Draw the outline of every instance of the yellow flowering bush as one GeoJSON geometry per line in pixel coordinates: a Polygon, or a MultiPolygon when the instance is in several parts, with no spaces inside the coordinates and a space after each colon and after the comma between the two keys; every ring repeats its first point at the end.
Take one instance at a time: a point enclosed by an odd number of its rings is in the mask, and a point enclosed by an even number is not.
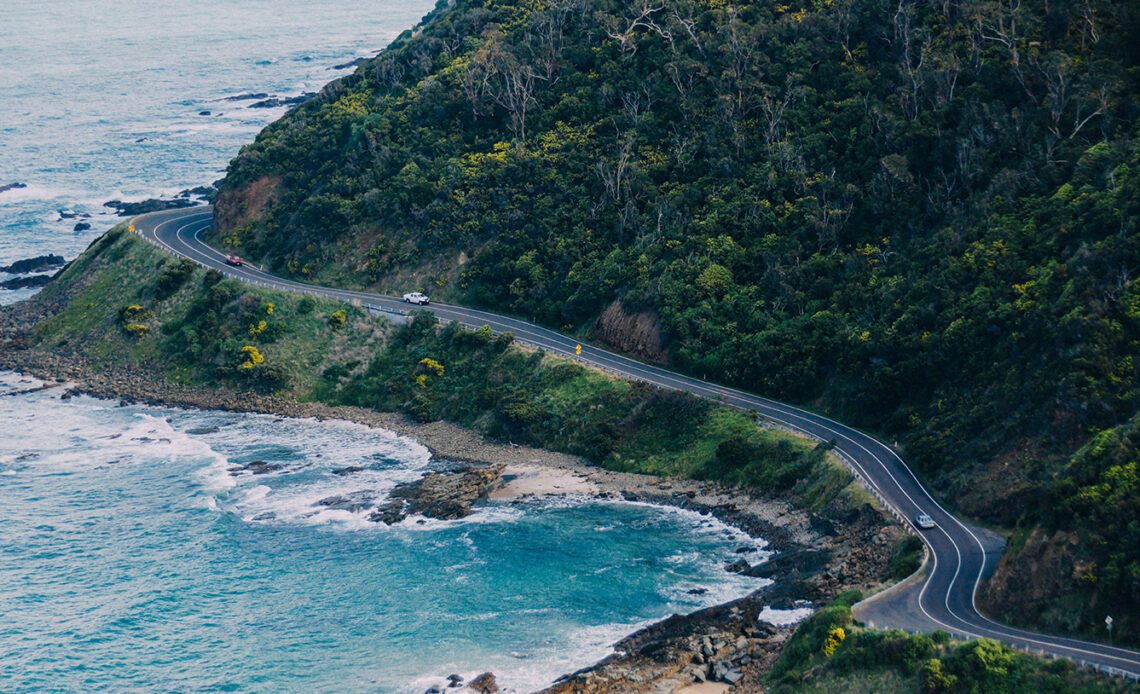
{"type": "Polygon", "coordinates": [[[245,369],[251,369],[264,363],[264,357],[256,347],[246,345],[240,351],[241,364],[240,368],[245,369]]]}
{"type": "Polygon", "coordinates": [[[835,627],[829,631],[824,646],[824,653],[826,657],[831,657],[846,638],[845,630],[841,627],[835,627]]]}

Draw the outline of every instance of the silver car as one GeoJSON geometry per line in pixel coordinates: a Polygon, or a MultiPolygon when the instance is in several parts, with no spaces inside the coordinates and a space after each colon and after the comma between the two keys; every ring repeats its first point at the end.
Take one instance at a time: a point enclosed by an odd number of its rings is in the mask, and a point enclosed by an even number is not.
{"type": "Polygon", "coordinates": [[[420,305],[426,305],[430,303],[430,300],[428,296],[420,292],[410,292],[402,295],[402,298],[405,303],[410,303],[420,305]]]}
{"type": "Polygon", "coordinates": [[[914,520],[915,524],[921,529],[930,529],[935,527],[936,523],[930,515],[925,513],[919,513],[914,520]]]}

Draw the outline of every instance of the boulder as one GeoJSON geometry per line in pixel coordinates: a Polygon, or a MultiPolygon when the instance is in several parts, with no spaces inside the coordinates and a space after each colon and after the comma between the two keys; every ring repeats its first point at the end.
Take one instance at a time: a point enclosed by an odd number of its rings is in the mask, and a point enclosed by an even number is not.
{"type": "Polygon", "coordinates": [[[7,191],[26,188],[27,186],[26,184],[18,182],[13,182],[13,183],[2,185],[0,185],[0,193],[9,192],[7,191]]]}
{"type": "Polygon", "coordinates": [[[468,682],[468,688],[479,694],[495,694],[500,691],[495,676],[490,672],[485,672],[475,677],[468,682]]]}
{"type": "Polygon", "coordinates": [[[79,222],[74,226],[73,230],[76,232],[89,231],[92,227],[91,223],[86,222],[79,222]]]}

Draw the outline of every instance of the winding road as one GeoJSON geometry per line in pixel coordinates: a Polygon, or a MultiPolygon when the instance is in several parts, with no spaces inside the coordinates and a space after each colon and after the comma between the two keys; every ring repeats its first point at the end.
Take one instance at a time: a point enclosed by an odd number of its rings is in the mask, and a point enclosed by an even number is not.
{"type": "MultiPolygon", "coordinates": [[[[989,637],[1023,650],[1065,658],[1135,680],[1140,679],[1140,652],[1017,629],[993,621],[980,612],[974,599],[980,581],[995,567],[1005,541],[999,537],[957,519],[928,493],[894,449],[868,435],[810,411],[697,379],[583,343],[579,361],[625,377],[715,400],[730,406],[750,410],[773,423],[821,441],[834,441],[836,451],[877,497],[913,529],[913,518],[922,511],[932,516],[937,525],[932,530],[915,530],[927,545],[928,559],[919,575],[856,606],[857,617],[876,626],[927,632],[942,629],[960,637],[989,637]]],[[[225,264],[225,254],[207,245],[199,236],[213,222],[210,206],[147,214],[134,220],[137,233],[170,252],[243,281],[284,290],[296,291],[395,313],[406,313],[408,307],[399,298],[318,286],[282,279],[250,266],[232,267],[225,264]]],[[[470,308],[434,303],[424,308],[445,321],[456,321],[473,328],[486,325],[496,332],[509,332],[521,341],[560,356],[574,357],[578,340],[522,320],[470,308]]]]}

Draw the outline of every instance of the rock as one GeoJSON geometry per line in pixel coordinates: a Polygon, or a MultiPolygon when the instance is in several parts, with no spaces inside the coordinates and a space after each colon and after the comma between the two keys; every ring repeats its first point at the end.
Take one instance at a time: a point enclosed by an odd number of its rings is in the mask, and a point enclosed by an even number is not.
{"type": "Polygon", "coordinates": [[[198,115],[203,116],[211,116],[212,112],[208,110],[203,110],[198,113],[198,115]]]}
{"type": "Polygon", "coordinates": [[[486,672],[477,676],[468,682],[468,688],[479,694],[495,694],[500,691],[495,676],[490,672],[486,672]]]}
{"type": "Polygon", "coordinates": [[[283,98],[277,97],[273,97],[251,104],[248,108],[275,108],[285,106],[292,106],[301,104],[316,96],[316,93],[309,92],[296,96],[283,98]]]}
{"type": "Polygon", "coordinates": [[[708,593],[708,590],[704,588],[694,588],[696,589],[691,589],[687,591],[686,590],[687,594],[696,595],[704,595],[708,593]]]}
{"type": "Polygon", "coordinates": [[[0,193],[9,192],[7,191],[26,188],[27,186],[26,184],[18,182],[13,182],[13,183],[4,185],[0,185],[0,193]]]}
{"type": "Polygon", "coordinates": [[[284,466],[278,463],[273,463],[257,460],[241,466],[241,470],[257,475],[265,474],[282,470],[284,466]]]}
{"type": "Polygon", "coordinates": [[[322,506],[332,510],[342,510],[354,513],[373,508],[375,496],[375,490],[360,490],[347,494],[327,497],[316,502],[313,506],[322,506]]]}
{"type": "Polygon", "coordinates": [[[729,563],[727,563],[725,567],[727,571],[735,573],[746,573],[752,568],[748,562],[742,559],[737,560],[729,563]]]}
{"type": "Polygon", "coordinates": [[[506,464],[487,466],[466,466],[450,473],[430,473],[417,481],[399,485],[390,493],[390,501],[369,516],[369,520],[391,524],[398,523],[408,516],[417,514],[445,520],[462,518],[470,514],[472,504],[485,496],[498,482],[506,464]]]}
{"type": "Polygon", "coordinates": [[[250,100],[259,100],[268,98],[270,95],[267,93],[247,93],[224,98],[219,100],[229,102],[234,102],[250,100]]]}
{"type": "Polygon", "coordinates": [[[216,433],[219,431],[219,428],[215,426],[209,426],[207,427],[201,427],[193,428],[186,430],[186,434],[197,435],[202,435],[216,433]]]}
{"type": "Polygon", "coordinates": [[[73,230],[76,232],[80,232],[89,230],[93,227],[90,223],[84,222],[80,222],[75,225],[73,230]]]}
{"type": "Polygon", "coordinates": [[[460,687],[464,679],[463,677],[457,674],[452,674],[447,677],[449,684],[449,688],[455,688],[460,687]]]}
{"type": "Polygon", "coordinates": [[[0,289],[11,290],[40,287],[47,285],[52,279],[52,275],[31,275],[33,276],[20,277],[0,282],[0,289]]]}
{"type": "Polygon", "coordinates": [[[829,551],[806,548],[786,552],[779,554],[767,561],[750,568],[744,572],[746,575],[763,578],[784,577],[790,576],[801,579],[817,574],[825,568],[831,560],[833,554],[829,551]]]}
{"type": "Polygon", "coordinates": [[[23,274],[41,272],[57,268],[65,264],[65,259],[58,255],[50,254],[48,255],[18,260],[7,266],[0,266],[0,272],[4,272],[12,274],[23,274]]]}
{"type": "Polygon", "coordinates": [[[352,474],[358,472],[364,471],[366,468],[359,466],[345,466],[347,467],[336,468],[332,470],[332,474],[343,476],[344,475],[352,474]]]}
{"type": "Polygon", "coordinates": [[[358,67],[366,62],[370,59],[366,57],[360,57],[351,61],[330,67],[329,70],[343,70],[358,67]]]}
{"type": "Polygon", "coordinates": [[[125,202],[118,200],[114,200],[104,203],[104,207],[115,209],[118,216],[133,216],[153,212],[174,209],[181,209],[194,206],[198,203],[182,198],[169,200],[155,199],[149,199],[139,202],[125,202]]]}
{"type": "Polygon", "coordinates": [[[213,185],[209,186],[198,186],[182,190],[178,194],[175,198],[186,199],[193,197],[208,198],[212,198],[216,191],[213,185]]]}

